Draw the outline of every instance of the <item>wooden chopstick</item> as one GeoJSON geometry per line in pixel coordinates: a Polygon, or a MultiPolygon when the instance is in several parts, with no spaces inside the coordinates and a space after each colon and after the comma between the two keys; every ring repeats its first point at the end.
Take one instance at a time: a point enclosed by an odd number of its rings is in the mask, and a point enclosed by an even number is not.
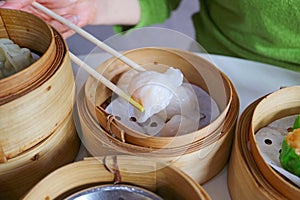
{"type": "Polygon", "coordinates": [[[126,100],[135,107],[142,112],[144,111],[144,107],[135,101],[128,95],[122,90],[118,87],[95,70],[90,66],[84,62],[72,53],[69,50],[69,54],[72,61],[81,67],[85,70],[92,76],[96,79],[98,80],[118,95],[126,100]]]}
{"type": "Polygon", "coordinates": [[[80,35],[99,47],[101,48],[112,55],[121,60],[125,63],[133,68],[138,71],[145,71],[145,69],[127,57],[123,55],[109,46],[104,43],[96,38],[92,35],[81,28],[62,17],[37,2],[33,2],[32,5],[36,8],[42,11],[53,18],[69,27],[70,28],[80,35]]]}
{"type": "MultiPolygon", "coordinates": [[[[82,29],[64,18],[58,15],[52,11],[40,4],[36,2],[33,2],[32,5],[37,8],[44,12],[55,19],[66,25],[76,32],[84,37],[104,50],[121,60],[133,68],[139,71],[145,71],[145,69],[140,66],[136,63],[129,59],[128,57],[124,56],[104,43],[100,41],[92,35],[82,29]]],[[[103,83],[106,86],[118,95],[126,100],[135,107],[142,112],[144,111],[144,107],[138,103],[127,94],[95,70],[87,64],[81,60],[72,53],[69,50],[69,53],[71,60],[79,66],[83,68],[92,76],[96,79],[103,83]]]]}

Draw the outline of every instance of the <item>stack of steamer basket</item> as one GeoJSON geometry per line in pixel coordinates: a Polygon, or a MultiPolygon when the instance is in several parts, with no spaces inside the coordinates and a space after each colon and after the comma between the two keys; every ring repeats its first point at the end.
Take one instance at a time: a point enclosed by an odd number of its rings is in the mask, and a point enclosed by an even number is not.
{"type": "Polygon", "coordinates": [[[115,157],[116,156],[94,159],[96,158],[89,158],[64,166],[50,174],[37,184],[24,198],[29,200],[34,199],[74,199],[74,194],[79,195],[86,195],[75,199],[157,199],[149,197],[140,196],[138,191],[134,190],[128,190],[132,193],[129,196],[115,191],[110,194],[109,198],[103,194],[106,191],[100,190],[102,186],[117,187],[125,184],[128,189],[132,187],[137,187],[145,191],[146,193],[151,192],[166,200],[196,199],[199,200],[210,200],[210,198],[200,185],[190,177],[176,168],[159,163],[151,160],[146,161],[142,158],[122,155],[115,157]],[[96,188],[93,190],[90,188],[96,188]]]}
{"type": "MultiPolygon", "coordinates": [[[[188,134],[171,137],[166,137],[150,136],[138,132],[131,129],[119,121],[113,116],[106,113],[105,107],[111,99],[112,92],[108,88],[91,77],[89,78],[80,92],[77,99],[77,107],[80,123],[82,135],[82,140],[90,154],[95,156],[129,154],[142,157],[147,160],[150,159],[164,162],[181,169],[199,183],[204,183],[216,175],[225,165],[228,159],[230,152],[234,129],[239,111],[239,100],[236,92],[230,80],[210,62],[202,57],[195,54],[177,49],[165,48],[142,48],[133,50],[123,53],[128,57],[147,69],[159,71],[164,71],[171,66],[180,69],[185,77],[189,82],[198,86],[208,93],[215,101],[220,111],[218,117],[210,122],[210,124],[194,132],[188,134]]],[[[111,58],[98,66],[97,71],[101,73],[107,78],[116,83],[121,74],[131,68],[115,58],[111,58]]]]}
{"type": "MultiPolygon", "coordinates": [[[[259,99],[258,99],[246,108],[242,114],[236,128],[236,134],[228,171],[228,186],[232,199],[300,199],[300,188],[283,176],[275,171],[264,159],[255,137],[256,132],[270,123],[282,118],[300,113],[300,86],[292,86],[278,90],[259,99]]],[[[287,125],[288,127],[293,125],[287,125]]]]}
{"type": "Polygon", "coordinates": [[[67,52],[67,47],[62,37],[53,29],[38,18],[30,14],[19,11],[0,9],[0,37],[10,39],[21,47],[25,47],[29,49],[40,56],[38,60],[25,69],[13,75],[0,80],[0,194],[0,199],[16,199],[23,195],[41,179],[49,173],[57,168],[74,160],[79,148],[80,141],[77,135],[72,117],[72,110],[74,98],[74,80],[70,61],[67,52]]]}

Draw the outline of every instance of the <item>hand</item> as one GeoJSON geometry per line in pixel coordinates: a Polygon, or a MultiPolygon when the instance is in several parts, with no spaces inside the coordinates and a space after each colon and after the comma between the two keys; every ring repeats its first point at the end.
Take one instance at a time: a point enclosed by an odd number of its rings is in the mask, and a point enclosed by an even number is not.
{"type": "MultiPolygon", "coordinates": [[[[97,7],[95,6],[97,1],[93,0],[37,0],[37,2],[41,4],[50,9],[61,16],[67,19],[73,23],[81,27],[93,23],[93,21],[97,7]]],[[[33,7],[31,4],[34,0],[7,0],[4,5],[0,6],[3,8],[6,8],[22,10],[35,14],[54,27],[65,37],[71,36],[74,32],[68,27],[53,19],[47,15],[33,7]]]]}
{"type": "MultiPolygon", "coordinates": [[[[122,25],[133,25],[139,22],[140,16],[141,14],[139,2],[138,0],[37,0],[35,1],[39,3],[50,9],[59,15],[67,19],[78,26],[82,27],[89,24],[98,25],[113,25],[117,24],[122,25]]],[[[48,23],[54,27],[66,38],[74,33],[70,28],[53,19],[42,12],[33,7],[31,4],[34,0],[6,0],[2,6],[0,3],[0,7],[5,8],[23,10],[29,12],[38,16],[48,23]]]]}

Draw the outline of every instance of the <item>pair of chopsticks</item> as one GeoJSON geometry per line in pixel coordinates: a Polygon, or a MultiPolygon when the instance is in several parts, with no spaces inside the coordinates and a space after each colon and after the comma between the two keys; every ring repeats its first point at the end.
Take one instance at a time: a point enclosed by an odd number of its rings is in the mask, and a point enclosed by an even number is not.
{"type": "MultiPolygon", "coordinates": [[[[52,11],[37,2],[33,2],[32,5],[33,6],[38,9],[60,22],[64,24],[73,30],[77,33],[96,45],[117,58],[121,60],[125,63],[133,68],[138,71],[145,71],[145,69],[140,66],[139,65],[120,53],[104,43],[99,40],[89,33],[52,11]]],[[[131,104],[139,110],[143,112],[144,111],[144,107],[138,103],[122,90],[95,70],[90,66],[81,60],[72,53],[69,50],[69,54],[72,61],[85,70],[93,77],[101,82],[110,89],[121,97],[128,101],[131,104]]]]}

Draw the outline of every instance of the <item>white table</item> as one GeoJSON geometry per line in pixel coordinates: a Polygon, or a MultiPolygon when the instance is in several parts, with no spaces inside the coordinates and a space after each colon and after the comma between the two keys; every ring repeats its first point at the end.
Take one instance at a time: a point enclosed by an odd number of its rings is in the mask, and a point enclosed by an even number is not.
{"type": "MultiPolygon", "coordinates": [[[[216,64],[216,66],[228,76],[234,85],[238,93],[240,101],[240,113],[242,113],[245,108],[255,100],[262,96],[275,91],[282,87],[296,85],[300,85],[300,73],[269,65],[251,61],[236,58],[214,55],[210,55],[210,59],[216,64]]],[[[208,193],[213,200],[222,200],[231,199],[227,187],[227,165],[221,172],[208,182],[202,185],[203,187],[208,193]]],[[[92,66],[96,66],[104,60],[104,58],[96,54],[88,56],[88,63],[92,66]]],[[[80,70],[76,77],[76,85],[80,88],[85,81],[86,77],[82,77],[80,70]]],[[[74,73],[78,72],[78,67],[73,65],[74,73]]],[[[82,157],[85,152],[81,151],[78,157],[82,157]]],[[[87,56],[79,56],[83,59],[87,56]]]]}

